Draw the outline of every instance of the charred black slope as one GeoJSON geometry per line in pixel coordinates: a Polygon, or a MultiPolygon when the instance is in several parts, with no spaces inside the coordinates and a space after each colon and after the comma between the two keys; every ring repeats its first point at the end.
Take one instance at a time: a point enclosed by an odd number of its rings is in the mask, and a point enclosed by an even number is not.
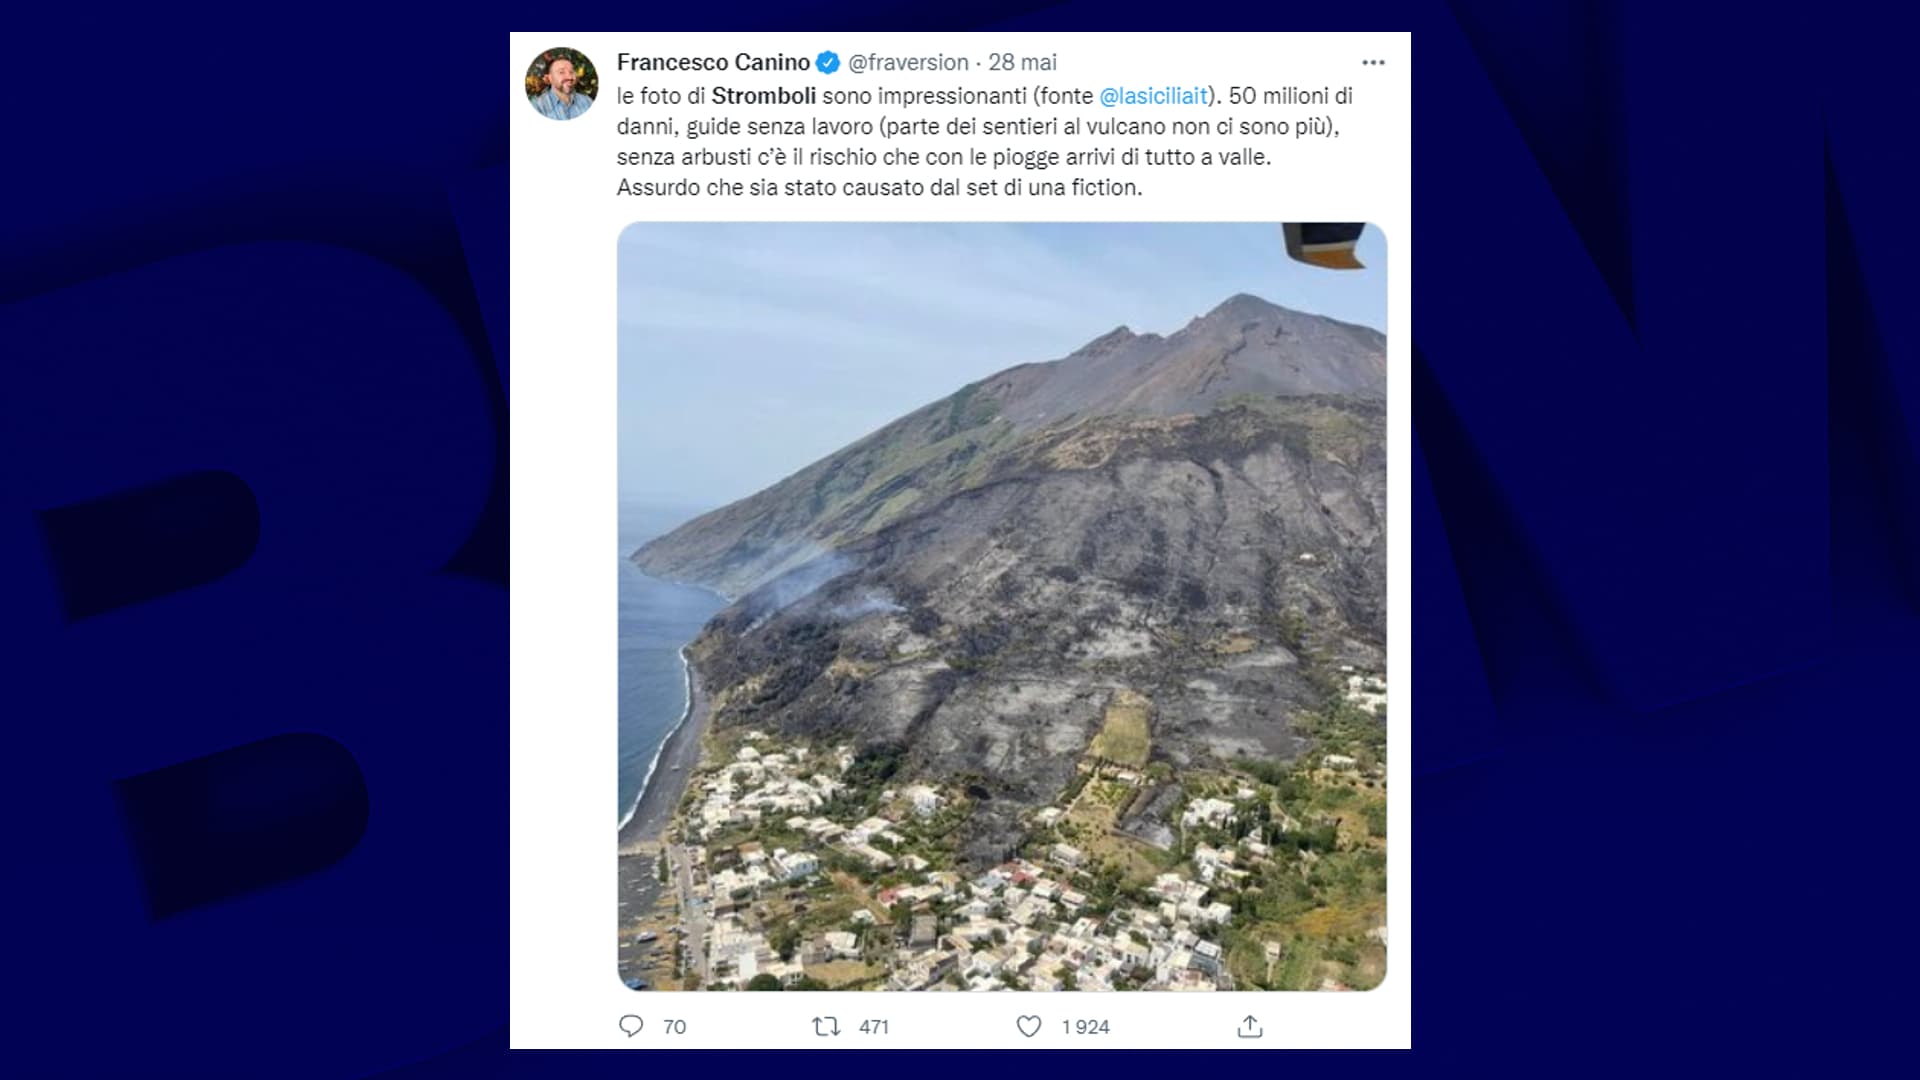
{"type": "Polygon", "coordinates": [[[1013,839],[1018,811],[1051,798],[1065,785],[1116,695],[1129,691],[1150,701],[1152,756],[1180,765],[1218,755],[1290,756],[1289,710],[1318,701],[1325,669],[1340,662],[1381,669],[1385,634],[1385,345],[1379,333],[1236,296],[1168,338],[1116,329],[1063,360],[1011,368],[913,413],[759,494],[689,523],[633,556],[648,573],[720,587],[741,598],[712,622],[692,649],[721,725],[752,724],[852,741],[903,745],[912,768],[934,775],[977,777],[995,797],[981,803],[977,850],[986,859],[1013,839]]]}

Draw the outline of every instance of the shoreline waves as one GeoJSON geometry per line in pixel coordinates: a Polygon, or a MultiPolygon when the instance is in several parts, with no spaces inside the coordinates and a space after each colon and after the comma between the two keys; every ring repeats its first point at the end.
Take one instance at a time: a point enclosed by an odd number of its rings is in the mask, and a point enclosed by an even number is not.
{"type": "Polygon", "coordinates": [[[693,646],[714,614],[731,604],[733,598],[711,587],[648,575],[631,557],[646,541],[680,517],[623,505],[618,603],[619,612],[618,793],[616,828],[622,852],[630,851],[630,842],[660,835],[687,782],[674,774],[691,769],[688,742],[699,742],[705,703],[693,646]]]}
{"type": "Polygon", "coordinates": [[[654,770],[627,819],[618,830],[619,847],[623,852],[660,839],[684,793],[698,759],[709,713],[707,697],[695,668],[688,663],[689,706],[683,721],[667,736],[656,759],[654,770]]]}
{"type": "Polygon", "coordinates": [[[633,801],[626,813],[619,821],[617,828],[623,831],[639,810],[668,745],[692,713],[694,701],[693,672],[687,654],[687,646],[683,644],[678,651],[684,679],[684,693],[687,700],[680,717],[669,730],[650,761],[633,801]]]}

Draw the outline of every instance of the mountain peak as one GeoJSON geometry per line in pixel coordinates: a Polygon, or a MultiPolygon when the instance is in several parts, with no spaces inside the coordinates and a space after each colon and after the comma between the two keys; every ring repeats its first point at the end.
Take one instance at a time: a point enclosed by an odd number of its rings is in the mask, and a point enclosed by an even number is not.
{"type": "Polygon", "coordinates": [[[1262,298],[1248,293],[1237,293],[1223,301],[1199,320],[1203,322],[1231,318],[1255,318],[1287,313],[1286,309],[1262,298]]]}
{"type": "Polygon", "coordinates": [[[1000,416],[1017,429],[1027,430],[1057,424],[1068,418],[1115,414],[1156,415],[1203,414],[1232,397],[1249,394],[1265,397],[1340,395],[1379,399],[1385,392],[1385,338],[1374,330],[1282,307],[1252,294],[1238,292],[1172,335],[1136,334],[1124,324],[1090,341],[1059,361],[1023,366],[1015,379],[994,380],[1000,416]]]}
{"type": "MultiPolygon", "coordinates": [[[[851,542],[925,516],[960,493],[998,487],[988,482],[1066,461],[1103,460],[1137,429],[1144,443],[1221,433],[1249,420],[1239,407],[1272,402],[1271,409],[1254,408],[1264,424],[1279,412],[1325,409],[1378,417],[1386,389],[1386,339],[1373,329],[1284,308],[1251,294],[1231,295],[1194,326],[1163,336],[1116,326],[1062,358],[1013,366],[914,410],[753,496],[651,542],[639,554],[640,566],[667,578],[702,581],[741,596],[851,542]],[[1136,420],[1167,417],[1188,418],[1177,426],[1136,420]],[[1230,408],[1236,415],[1210,425],[1212,415],[1230,408]]],[[[1075,565],[1077,552],[1059,565],[1075,565]]]]}
{"type": "Polygon", "coordinates": [[[1129,327],[1123,324],[1083,345],[1071,355],[1078,356],[1091,356],[1109,352],[1135,339],[1137,335],[1133,333],[1129,327]]]}

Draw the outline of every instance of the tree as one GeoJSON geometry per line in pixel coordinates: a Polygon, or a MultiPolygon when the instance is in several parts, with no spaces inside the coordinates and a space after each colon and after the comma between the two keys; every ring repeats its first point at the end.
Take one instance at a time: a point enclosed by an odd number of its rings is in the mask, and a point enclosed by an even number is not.
{"type": "Polygon", "coordinates": [[[762,973],[754,976],[747,984],[745,989],[749,991],[780,991],[784,989],[779,978],[769,973],[762,973]]]}
{"type": "Polygon", "coordinates": [[[770,944],[783,961],[791,961],[800,941],[800,930],[791,923],[786,923],[774,931],[770,944]]]}

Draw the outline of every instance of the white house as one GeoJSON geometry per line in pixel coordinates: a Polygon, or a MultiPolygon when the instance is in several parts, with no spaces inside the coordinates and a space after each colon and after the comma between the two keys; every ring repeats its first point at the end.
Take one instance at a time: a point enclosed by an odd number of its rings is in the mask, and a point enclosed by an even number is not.
{"type": "Polygon", "coordinates": [[[817,857],[809,852],[788,852],[784,849],[776,849],[773,860],[776,867],[785,879],[793,880],[812,875],[818,871],[819,865],[817,857]]]}
{"type": "Polygon", "coordinates": [[[941,808],[942,798],[938,790],[927,785],[913,785],[907,789],[906,794],[916,815],[924,818],[933,816],[941,808]]]}
{"type": "Polygon", "coordinates": [[[1387,704],[1386,684],[1383,679],[1355,674],[1348,676],[1345,698],[1374,715],[1387,704]]]}
{"type": "Polygon", "coordinates": [[[1189,827],[1200,825],[1215,827],[1223,827],[1230,824],[1236,820],[1236,809],[1232,803],[1210,797],[1197,800],[1188,805],[1183,813],[1182,820],[1183,825],[1189,827]]]}

